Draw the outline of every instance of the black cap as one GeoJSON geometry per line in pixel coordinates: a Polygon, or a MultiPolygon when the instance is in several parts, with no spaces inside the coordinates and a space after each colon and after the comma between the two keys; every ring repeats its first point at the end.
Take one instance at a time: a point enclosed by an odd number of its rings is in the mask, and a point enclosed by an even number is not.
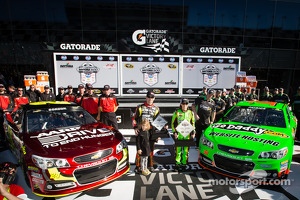
{"type": "Polygon", "coordinates": [[[264,90],[269,91],[269,90],[268,86],[265,86],[264,90]]]}
{"type": "Polygon", "coordinates": [[[231,87],[230,91],[234,91],[236,89],[232,88],[231,87]]]}
{"type": "Polygon", "coordinates": [[[208,92],[208,94],[214,94],[215,92],[215,90],[211,89],[209,89],[208,92]]]}
{"type": "Polygon", "coordinates": [[[251,91],[255,91],[257,89],[253,88],[252,87],[251,91]]]}
{"type": "Polygon", "coordinates": [[[207,87],[205,86],[203,86],[203,89],[207,89],[207,87]]]}
{"type": "Polygon", "coordinates": [[[274,88],[275,91],[278,91],[278,88],[274,88]]]}
{"type": "Polygon", "coordinates": [[[67,87],[68,89],[72,89],[73,88],[72,85],[68,85],[67,87]]]}
{"type": "Polygon", "coordinates": [[[239,85],[235,85],[235,88],[239,89],[241,87],[239,85]]]}
{"type": "Polygon", "coordinates": [[[189,100],[187,98],[183,98],[182,100],[181,98],[180,104],[189,104],[189,100]]]}
{"type": "Polygon", "coordinates": [[[87,89],[92,89],[93,87],[94,86],[90,83],[87,83],[86,86],[87,89]]]}
{"type": "Polygon", "coordinates": [[[279,88],[279,90],[283,91],[284,89],[283,88],[279,88]]]}
{"type": "Polygon", "coordinates": [[[49,85],[45,85],[44,88],[45,89],[49,89],[50,88],[49,85]]]}
{"type": "Polygon", "coordinates": [[[150,98],[154,98],[155,96],[155,94],[153,92],[149,91],[148,90],[146,97],[150,98]]]}
{"type": "Polygon", "coordinates": [[[110,88],[110,86],[108,85],[104,85],[103,90],[109,90],[110,88]]]}
{"type": "Polygon", "coordinates": [[[64,90],[64,87],[60,86],[62,87],[59,87],[60,90],[64,90]]]}
{"type": "Polygon", "coordinates": [[[4,162],[0,164],[0,170],[6,170],[17,169],[17,164],[16,164],[9,162],[4,162]]]}
{"type": "Polygon", "coordinates": [[[78,87],[79,88],[84,88],[84,85],[83,84],[79,84],[78,87]]]}

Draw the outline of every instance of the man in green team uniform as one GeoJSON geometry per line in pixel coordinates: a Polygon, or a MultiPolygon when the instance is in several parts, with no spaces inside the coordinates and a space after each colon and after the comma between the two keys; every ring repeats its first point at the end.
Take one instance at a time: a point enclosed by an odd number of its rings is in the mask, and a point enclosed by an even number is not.
{"type": "MultiPolygon", "coordinates": [[[[176,130],[176,128],[181,122],[185,120],[190,123],[194,128],[195,126],[195,120],[194,113],[190,110],[188,108],[189,100],[185,98],[181,99],[180,106],[180,108],[176,110],[173,114],[171,124],[172,132],[173,130],[175,140],[189,140],[194,139],[195,135],[195,131],[194,130],[187,135],[186,136],[176,130]]],[[[188,161],[189,146],[176,146],[175,155],[176,166],[175,167],[175,171],[177,171],[185,169],[185,167],[188,161]]]]}

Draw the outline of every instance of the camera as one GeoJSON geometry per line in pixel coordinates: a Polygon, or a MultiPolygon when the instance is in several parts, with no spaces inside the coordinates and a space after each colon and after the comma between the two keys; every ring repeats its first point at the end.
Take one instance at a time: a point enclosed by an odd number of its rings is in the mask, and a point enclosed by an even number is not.
{"type": "Polygon", "coordinates": [[[0,172],[0,178],[2,178],[2,183],[5,184],[9,185],[14,181],[15,177],[15,173],[11,174],[10,174],[7,172],[0,172]]]}

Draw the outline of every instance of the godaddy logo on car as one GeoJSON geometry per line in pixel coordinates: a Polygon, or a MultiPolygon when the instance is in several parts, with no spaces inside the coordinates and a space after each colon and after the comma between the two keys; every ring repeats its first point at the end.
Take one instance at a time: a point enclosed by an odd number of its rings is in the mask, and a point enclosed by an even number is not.
{"type": "Polygon", "coordinates": [[[217,123],[212,126],[213,128],[217,128],[231,130],[237,130],[251,132],[255,133],[255,134],[259,135],[265,132],[267,130],[256,127],[250,126],[235,125],[229,124],[219,124],[217,123]]]}

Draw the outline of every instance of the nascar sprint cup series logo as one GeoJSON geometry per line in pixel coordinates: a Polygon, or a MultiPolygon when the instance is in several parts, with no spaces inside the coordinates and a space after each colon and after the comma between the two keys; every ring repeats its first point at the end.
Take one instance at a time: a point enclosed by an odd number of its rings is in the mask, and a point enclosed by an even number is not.
{"type": "Polygon", "coordinates": [[[203,83],[208,86],[210,87],[216,84],[217,84],[218,80],[218,73],[219,75],[221,70],[216,67],[216,66],[210,64],[206,66],[202,69],[200,71],[203,75],[203,83]]]}
{"type": "Polygon", "coordinates": [[[77,70],[80,74],[80,81],[83,83],[89,83],[94,84],[96,81],[96,74],[99,70],[99,68],[93,65],[95,64],[91,63],[83,63],[82,65],[77,68],[77,70]]]}
{"type": "Polygon", "coordinates": [[[135,44],[140,46],[144,48],[151,49],[155,52],[161,52],[166,51],[164,52],[169,52],[169,44],[167,40],[167,35],[168,31],[166,30],[151,30],[145,29],[147,30],[136,30],[132,35],[132,39],[135,44]]]}

